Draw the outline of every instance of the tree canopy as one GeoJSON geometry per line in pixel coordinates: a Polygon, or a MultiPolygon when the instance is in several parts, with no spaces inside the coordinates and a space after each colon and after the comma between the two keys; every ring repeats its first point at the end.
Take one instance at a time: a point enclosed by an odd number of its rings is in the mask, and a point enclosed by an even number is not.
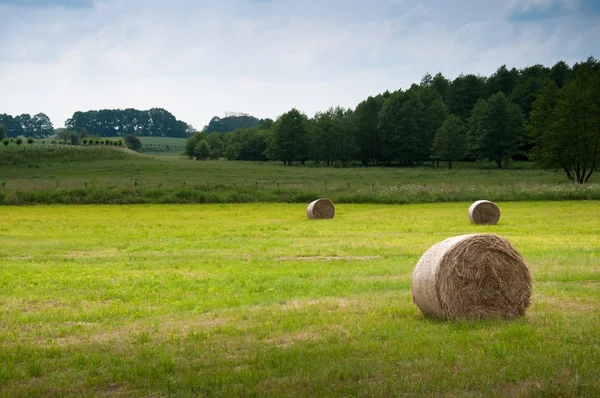
{"type": "Polygon", "coordinates": [[[118,109],[114,109],[92,110],[84,112],[79,111],[74,113],[73,116],[65,121],[65,127],[79,133],[84,129],[91,134],[97,134],[104,137],[124,136],[130,134],[137,136],[174,137],[186,138],[195,131],[192,126],[178,119],[168,111],[162,108],[154,108],[144,111],[129,108],[124,110],[118,109]]]}
{"type": "Polygon", "coordinates": [[[597,60],[589,59],[587,65],[582,65],[571,80],[567,81],[560,89],[555,81],[549,82],[541,91],[533,105],[530,128],[535,143],[534,152],[534,157],[545,167],[562,169],[570,180],[579,183],[587,182],[600,163],[600,68],[597,60]]]}

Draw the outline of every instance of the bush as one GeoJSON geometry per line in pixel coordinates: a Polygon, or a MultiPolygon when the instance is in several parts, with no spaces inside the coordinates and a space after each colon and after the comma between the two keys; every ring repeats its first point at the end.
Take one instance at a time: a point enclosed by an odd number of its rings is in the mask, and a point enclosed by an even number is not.
{"type": "Polygon", "coordinates": [[[10,142],[10,140],[5,138],[2,142],[4,145],[4,146],[8,146],[10,142]]]}
{"type": "Polygon", "coordinates": [[[16,138],[15,142],[17,145],[21,145],[23,142],[23,138],[19,137],[17,138],[16,138]]]}
{"type": "Polygon", "coordinates": [[[129,134],[125,136],[125,142],[128,148],[128,149],[136,151],[140,149],[142,146],[142,144],[138,137],[135,136],[131,134],[129,134]]]}
{"type": "Polygon", "coordinates": [[[27,143],[30,145],[34,144],[35,141],[34,138],[30,137],[28,138],[27,139],[27,143]]]}

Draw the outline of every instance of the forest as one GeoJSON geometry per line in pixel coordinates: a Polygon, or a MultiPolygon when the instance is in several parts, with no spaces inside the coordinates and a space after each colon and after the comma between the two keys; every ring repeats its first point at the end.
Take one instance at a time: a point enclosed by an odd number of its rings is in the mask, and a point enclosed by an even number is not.
{"type": "Polygon", "coordinates": [[[519,69],[502,66],[491,76],[461,75],[452,81],[440,74],[426,74],[419,84],[414,84],[406,90],[389,91],[367,98],[351,110],[335,106],[309,117],[295,108],[274,120],[266,119],[255,126],[222,133],[205,129],[188,138],[185,152],[189,158],[198,160],[225,157],[231,160],[263,161],[276,160],[288,165],[310,162],[335,167],[346,167],[356,163],[365,166],[413,166],[444,161],[451,169],[454,161],[488,160],[501,168],[509,167],[511,160],[535,159],[544,167],[562,169],[570,180],[582,183],[588,181],[598,163],[600,139],[600,63],[592,57],[571,66],[561,61],[550,68],[540,65],[519,69]]]}

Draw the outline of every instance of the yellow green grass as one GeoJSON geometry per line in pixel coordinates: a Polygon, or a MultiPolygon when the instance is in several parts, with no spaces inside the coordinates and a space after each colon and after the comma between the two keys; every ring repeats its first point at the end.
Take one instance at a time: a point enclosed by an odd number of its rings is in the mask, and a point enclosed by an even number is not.
{"type": "Polygon", "coordinates": [[[0,207],[0,396],[13,396],[360,396],[599,396],[600,390],[600,201],[503,203],[499,226],[472,226],[467,219],[468,202],[427,205],[338,205],[333,221],[307,220],[302,204],[79,206],[0,207]],[[529,262],[534,279],[534,296],[526,319],[509,322],[496,321],[444,323],[423,318],[411,302],[410,276],[416,261],[427,248],[446,237],[472,232],[495,232],[509,239],[529,262]]]}

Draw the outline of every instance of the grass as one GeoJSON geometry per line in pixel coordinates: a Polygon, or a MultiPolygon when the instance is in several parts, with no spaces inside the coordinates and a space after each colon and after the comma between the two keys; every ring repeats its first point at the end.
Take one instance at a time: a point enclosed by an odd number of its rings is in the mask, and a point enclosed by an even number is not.
{"type": "Polygon", "coordinates": [[[551,200],[600,200],[600,187],[594,174],[592,183],[581,186],[572,185],[562,173],[536,169],[532,163],[516,163],[511,170],[500,170],[489,168],[489,164],[460,163],[454,170],[428,167],[412,168],[370,168],[358,167],[346,169],[321,167],[312,165],[287,167],[275,162],[263,163],[216,161],[195,161],[173,157],[161,157],[142,155],[114,148],[0,148],[0,204],[60,204],[74,203],[97,204],[137,203],[210,203],[277,202],[307,203],[317,197],[327,197],[338,203],[417,203],[471,201],[483,198],[496,201],[551,200]]]}
{"type": "MultiPolygon", "coordinates": [[[[156,137],[140,136],[139,138],[142,144],[142,148],[138,152],[145,154],[160,157],[180,157],[184,153],[186,138],[166,137],[156,137]]],[[[122,137],[114,137],[114,139],[120,138],[122,137]]]]}
{"type": "Polygon", "coordinates": [[[600,392],[600,272],[597,265],[600,254],[600,201],[503,203],[500,224],[492,227],[470,225],[465,214],[470,203],[398,206],[386,205],[338,205],[335,220],[309,221],[301,204],[79,206],[0,207],[0,309],[0,396],[8,396],[270,396],[598,396],[600,392]],[[422,318],[410,300],[410,272],[425,249],[446,237],[471,232],[495,232],[509,239],[530,263],[534,280],[534,296],[526,319],[509,322],[496,321],[443,323],[422,318]]]}

